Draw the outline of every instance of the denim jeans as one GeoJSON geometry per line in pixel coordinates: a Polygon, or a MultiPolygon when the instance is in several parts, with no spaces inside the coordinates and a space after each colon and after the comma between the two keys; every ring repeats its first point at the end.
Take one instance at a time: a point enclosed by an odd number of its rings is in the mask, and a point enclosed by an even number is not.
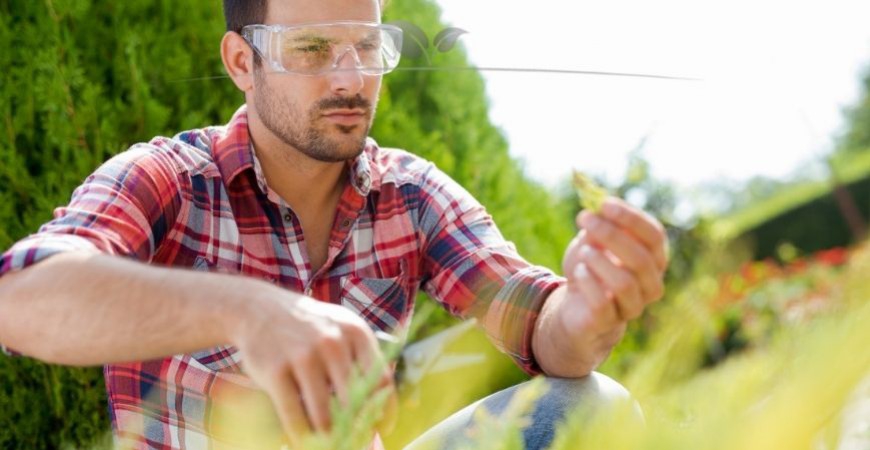
{"type": "MultiPolygon", "coordinates": [[[[546,449],[552,442],[559,424],[574,407],[581,404],[593,406],[624,400],[630,397],[626,389],[614,380],[599,373],[593,373],[586,377],[578,379],[546,378],[548,390],[536,403],[530,417],[531,421],[523,431],[523,437],[526,449],[546,449]]],[[[503,413],[515,392],[527,383],[521,383],[488,396],[466,407],[450,416],[424,433],[404,449],[409,450],[436,449],[452,449],[460,447],[467,442],[466,432],[474,425],[474,411],[483,406],[491,414],[497,416],[503,413]]]]}

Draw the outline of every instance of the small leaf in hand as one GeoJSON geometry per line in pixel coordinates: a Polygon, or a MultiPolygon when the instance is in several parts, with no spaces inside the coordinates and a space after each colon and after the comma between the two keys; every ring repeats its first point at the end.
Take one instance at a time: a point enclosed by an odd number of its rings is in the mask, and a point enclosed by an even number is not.
{"type": "Polygon", "coordinates": [[[402,57],[414,59],[424,55],[429,46],[429,40],[425,32],[416,25],[406,21],[391,21],[389,24],[399,27],[403,30],[403,39],[401,53],[402,57]]]}
{"type": "Polygon", "coordinates": [[[440,52],[446,52],[451,50],[455,46],[456,42],[461,35],[468,33],[466,30],[454,27],[448,27],[437,34],[433,42],[434,44],[440,52]]]}
{"type": "Polygon", "coordinates": [[[606,190],[600,186],[587,176],[579,171],[573,170],[573,184],[579,197],[581,207],[595,213],[600,212],[603,203],[608,194],[606,190]]]}

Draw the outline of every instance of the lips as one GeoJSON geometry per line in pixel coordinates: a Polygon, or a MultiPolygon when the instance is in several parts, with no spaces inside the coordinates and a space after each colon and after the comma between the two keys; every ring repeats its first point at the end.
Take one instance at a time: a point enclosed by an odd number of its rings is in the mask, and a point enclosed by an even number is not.
{"type": "Polygon", "coordinates": [[[366,116],[366,112],[363,110],[354,109],[356,110],[334,110],[323,114],[324,117],[332,122],[344,125],[352,125],[364,120],[366,116]]]}

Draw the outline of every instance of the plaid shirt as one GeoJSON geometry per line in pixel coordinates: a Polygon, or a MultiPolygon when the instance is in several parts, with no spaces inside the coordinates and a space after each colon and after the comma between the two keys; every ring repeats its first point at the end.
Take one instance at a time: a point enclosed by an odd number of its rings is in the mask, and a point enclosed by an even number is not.
{"type": "MultiPolygon", "coordinates": [[[[35,234],[18,242],[0,258],[0,275],[22,269],[60,252],[87,251],[123,256],[153,264],[248,275],[354,310],[375,329],[398,333],[410,320],[419,286],[454,315],[477,318],[494,344],[528,373],[539,372],[531,352],[532,328],[545,299],[563,280],[544,268],[530,265],[506,242],[482,206],[469,193],[427,161],[401,150],[380,148],[371,138],[360,156],[350,162],[349,183],[342,194],[331,233],[327,262],[314,274],[306,254],[301,224],[294,212],[267,186],[249,137],[246,109],[243,105],[228,125],[184,132],[172,138],[159,137],[146,144],[138,144],[109,160],[74,191],[69,206],[56,209],[53,219],[35,234]]],[[[153,361],[108,365],[104,368],[113,428],[121,442],[149,448],[205,448],[214,437],[210,427],[218,392],[255,388],[240,371],[238,352],[231,346],[223,346],[153,361]]]]}

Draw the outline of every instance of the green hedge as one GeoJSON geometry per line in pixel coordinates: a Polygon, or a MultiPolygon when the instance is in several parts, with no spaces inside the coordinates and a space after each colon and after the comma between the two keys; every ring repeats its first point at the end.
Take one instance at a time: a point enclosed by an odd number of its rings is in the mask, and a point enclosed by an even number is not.
{"type": "MultiPolygon", "coordinates": [[[[802,253],[806,254],[835,247],[845,247],[855,243],[855,239],[841,210],[834,189],[825,194],[782,213],[745,232],[741,237],[752,244],[755,259],[776,258],[778,246],[787,243],[793,245],[802,253]]],[[[842,186],[844,190],[849,193],[861,217],[866,223],[870,223],[870,176],[842,186]]]]}
{"type": "MultiPolygon", "coordinates": [[[[0,83],[0,249],[6,248],[50,219],[53,208],[66,203],[73,188],[107,158],[137,142],[191,128],[226,122],[244,99],[227,78],[210,78],[224,74],[217,47],[225,27],[219,2],[215,0],[39,0],[9,0],[0,3],[0,67],[4,71],[0,83]]],[[[508,156],[506,138],[489,121],[482,77],[472,72],[397,72],[387,76],[373,136],[383,145],[404,147],[436,162],[486,204],[508,238],[532,261],[558,268],[562,253],[572,235],[571,206],[552,198],[543,188],[526,180],[519,164],[508,156]]],[[[0,358],[0,448],[32,449],[91,446],[109,430],[100,369],[72,369],[46,365],[32,360],[0,358]]],[[[442,28],[437,7],[429,0],[392,0],[385,19],[414,22],[432,37],[442,28]]],[[[465,64],[465,53],[459,48],[446,54],[430,51],[433,64],[465,64]]],[[[402,65],[425,64],[424,60],[406,60],[402,65]]]]}

